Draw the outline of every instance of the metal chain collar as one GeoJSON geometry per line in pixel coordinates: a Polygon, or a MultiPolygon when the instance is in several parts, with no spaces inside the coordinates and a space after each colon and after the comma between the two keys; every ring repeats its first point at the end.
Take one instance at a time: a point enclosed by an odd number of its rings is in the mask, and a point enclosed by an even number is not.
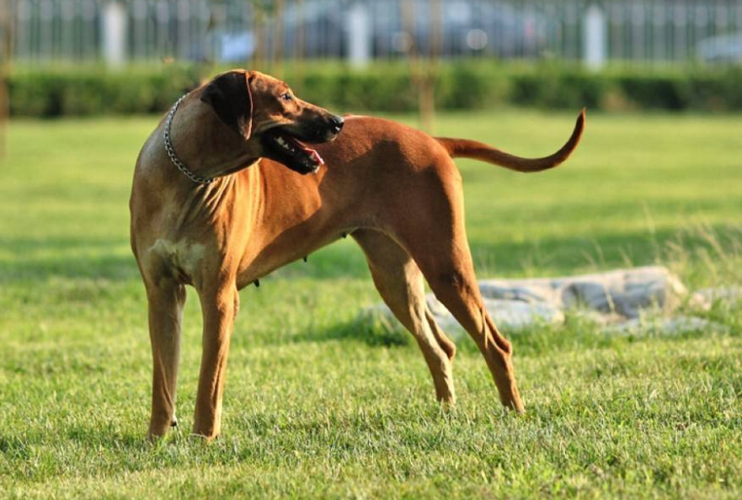
{"type": "Polygon", "coordinates": [[[181,102],[183,101],[187,94],[179,98],[169,112],[164,129],[164,143],[167,154],[173,164],[185,175],[192,181],[198,184],[207,185],[213,182],[217,178],[212,178],[208,179],[200,176],[191,171],[178,157],[175,152],[171,139],[171,126],[176,112],[181,102]]]}

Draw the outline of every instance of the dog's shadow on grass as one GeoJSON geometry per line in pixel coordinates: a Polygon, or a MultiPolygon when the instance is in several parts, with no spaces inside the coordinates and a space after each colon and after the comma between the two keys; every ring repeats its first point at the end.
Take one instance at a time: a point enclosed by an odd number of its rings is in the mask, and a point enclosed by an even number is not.
{"type": "MultiPolygon", "coordinates": [[[[297,343],[313,342],[317,343],[339,341],[361,342],[372,348],[388,348],[414,346],[415,342],[412,334],[393,318],[371,313],[362,313],[352,320],[338,322],[329,327],[320,329],[308,328],[292,337],[292,342],[297,343]]],[[[449,335],[450,339],[456,344],[457,348],[470,352],[476,351],[476,347],[472,340],[464,335],[449,335]]]]}
{"type": "Polygon", "coordinates": [[[126,281],[138,278],[139,274],[135,260],[129,248],[128,239],[115,239],[92,237],[66,236],[52,236],[41,238],[0,237],[0,246],[10,254],[11,258],[0,261],[0,279],[4,284],[23,282],[31,282],[55,277],[65,279],[104,279],[112,281],[126,281]]]}
{"type": "Polygon", "coordinates": [[[361,314],[357,318],[350,320],[336,323],[329,327],[320,329],[314,328],[308,328],[291,338],[295,343],[314,342],[347,341],[353,341],[362,342],[371,347],[387,347],[406,346],[412,344],[412,336],[401,326],[385,319],[371,318],[361,314]]]}

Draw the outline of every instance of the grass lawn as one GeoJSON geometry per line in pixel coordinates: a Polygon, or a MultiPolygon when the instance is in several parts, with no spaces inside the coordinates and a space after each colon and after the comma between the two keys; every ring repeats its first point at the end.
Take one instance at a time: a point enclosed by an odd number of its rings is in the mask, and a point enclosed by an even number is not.
{"type": "MultiPolygon", "coordinates": [[[[454,364],[459,405],[449,413],[439,410],[424,359],[406,335],[357,322],[359,309],[378,301],[360,251],[347,239],[285,268],[241,293],[242,309],[233,335],[221,438],[208,447],[189,437],[200,356],[201,323],[198,302],[190,291],[186,313],[179,393],[180,431],[155,446],[145,440],[149,409],[151,367],[144,292],[128,244],[128,195],[135,156],[157,118],[14,122],[9,136],[10,158],[0,163],[0,498],[159,497],[525,497],[529,496],[739,498],[742,494],[742,312],[719,304],[707,315],[727,327],[727,332],[612,337],[585,323],[507,333],[514,343],[516,368],[528,413],[520,419],[502,410],[483,360],[469,340],[463,338],[454,364]]],[[[573,159],[555,171],[524,176],[479,163],[459,160],[465,184],[468,230],[479,276],[543,276],[659,262],[671,266],[691,288],[742,283],[742,116],[589,115],[585,139],[573,159]]],[[[569,136],[574,115],[504,111],[490,114],[439,116],[438,134],[482,139],[514,153],[534,156],[552,152],[569,136]]]]}

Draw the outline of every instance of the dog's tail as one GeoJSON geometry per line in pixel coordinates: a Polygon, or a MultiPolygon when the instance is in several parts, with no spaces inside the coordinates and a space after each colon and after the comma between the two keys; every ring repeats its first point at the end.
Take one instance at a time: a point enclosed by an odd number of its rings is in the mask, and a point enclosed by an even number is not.
{"type": "Polygon", "coordinates": [[[546,170],[557,166],[565,161],[576,148],[581,138],[585,122],[585,109],[583,109],[577,119],[572,135],[562,148],[552,155],[536,159],[524,158],[509,154],[480,142],[465,139],[435,138],[448,152],[452,158],[462,157],[480,160],[520,172],[536,172],[546,170]]]}

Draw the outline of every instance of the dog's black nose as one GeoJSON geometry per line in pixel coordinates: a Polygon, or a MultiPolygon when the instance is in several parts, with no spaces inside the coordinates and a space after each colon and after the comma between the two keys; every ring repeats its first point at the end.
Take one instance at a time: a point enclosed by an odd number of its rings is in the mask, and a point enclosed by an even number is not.
{"type": "Polygon", "coordinates": [[[330,119],[331,126],[333,127],[335,132],[338,133],[342,130],[344,124],[344,120],[343,118],[339,116],[333,115],[330,119]]]}

